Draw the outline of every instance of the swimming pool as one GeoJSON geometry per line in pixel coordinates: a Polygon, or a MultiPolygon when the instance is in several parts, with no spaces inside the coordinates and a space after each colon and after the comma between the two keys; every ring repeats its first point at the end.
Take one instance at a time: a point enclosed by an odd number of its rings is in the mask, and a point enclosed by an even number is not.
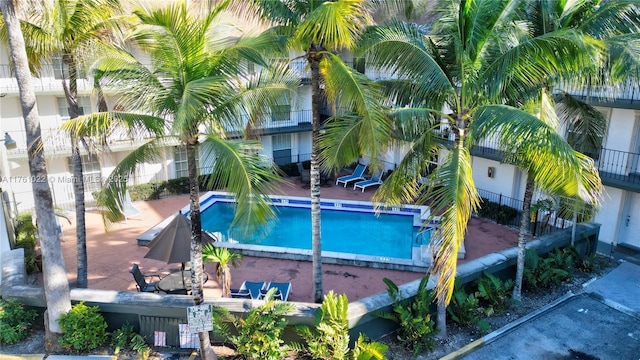
{"type": "MultiPolygon", "coordinates": [[[[322,199],[321,203],[322,259],[323,263],[328,263],[423,272],[429,268],[431,258],[429,246],[432,225],[423,227],[430,214],[428,206],[415,206],[407,205],[385,208],[377,216],[374,209],[376,204],[368,202],[328,199],[322,199]]],[[[243,229],[228,229],[234,216],[232,207],[233,197],[229,193],[211,191],[200,197],[201,216],[203,230],[210,233],[219,240],[218,246],[226,247],[247,256],[270,257],[281,259],[312,261],[311,238],[310,198],[271,196],[271,202],[276,211],[277,217],[272,224],[268,225],[269,230],[267,236],[251,234],[243,229]]],[[[138,245],[145,246],[172,220],[173,216],[166,219],[138,237],[138,245]]],[[[188,217],[189,211],[189,204],[180,210],[188,217]]],[[[254,233],[263,233],[260,229],[254,233]]]]}
{"type": "MultiPolygon", "coordinates": [[[[413,215],[387,214],[376,215],[371,212],[339,210],[324,208],[321,213],[322,250],[347,253],[410,259],[415,237],[420,229],[413,225],[413,215]]],[[[278,217],[261,228],[270,230],[266,233],[257,231],[246,235],[242,229],[228,229],[234,216],[233,205],[227,202],[217,201],[202,211],[202,229],[218,236],[218,240],[236,243],[306,249],[311,249],[311,216],[309,208],[285,206],[280,205],[274,207],[278,217]]]]}

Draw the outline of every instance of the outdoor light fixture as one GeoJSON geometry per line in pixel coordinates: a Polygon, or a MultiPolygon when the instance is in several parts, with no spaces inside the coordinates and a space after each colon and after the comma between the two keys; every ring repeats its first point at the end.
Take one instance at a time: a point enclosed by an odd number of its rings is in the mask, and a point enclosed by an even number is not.
{"type": "Polygon", "coordinates": [[[16,148],[17,146],[16,141],[7,133],[9,132],[5,132],[5,136],[4,139],[0,139],[1,142],[2,140],[5,144],[6,149],[11,150],[16,148]]]}

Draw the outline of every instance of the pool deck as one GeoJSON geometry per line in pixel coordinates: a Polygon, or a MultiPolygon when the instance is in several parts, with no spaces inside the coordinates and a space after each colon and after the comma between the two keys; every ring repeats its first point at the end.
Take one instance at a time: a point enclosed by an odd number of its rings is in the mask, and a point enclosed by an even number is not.
{"type": "MultiPolygon", "coordinates": [[[[100,215],[96,212],[86,212],[87,236],[88,274],[90,288],[114,290],[136,290],[132,276],[129,272],[133,263],[137,263],[143,273],[165,275],[178,270],[181,264],[167,264],[157,260],[144,258],[148,248],[137,245],[137,237],[183,207],[189,202],[189,195],[179,195],[152,201],[140,201],[133,203],[142,213],[142,219],[135,217],[125,222],[117,223],[105,232],[100,215]]],[[[289,282],[293,285],[289,301],[312,302],[312,269],[311,262],[252,257],[246,256],[240,262],[239,266],[231,269],[232,287],[239,287],[244,280],[289,282]]],[[[351,302],[386,290],[382,279],[386,277],[399,284],[418,279],[425,274],[420,273],[329,264],[323,264],[324,291],[333,290],[337,293],[346,293],[351,302]]],[[[459,264],[508,247],[516,246],[517,241],[517,231],[481,219],[473,218],[469,221],[468,233],[465,241],[466,257],[459,264]]],[[[75,225],[63,221],[64,240],[62,247],[71,287],[75,285],[77,266],[75,225]]],[[[321,187],[321,198],[326,199],[337,199],[359,201],[369,201],[375,189],[367,189],[364,193],[352,187],[334,186],[321,187]]],[[[310,190],[303,188],[296,178],[292,178],[288,184],[283,184],[275,195],[310,197],[310,190]]],[[[222,292],[215,278],[215,264],[208,264],[204,267],[209,275],[209,280],[205,285],[205,297],[218,297],[222,292]]]]}

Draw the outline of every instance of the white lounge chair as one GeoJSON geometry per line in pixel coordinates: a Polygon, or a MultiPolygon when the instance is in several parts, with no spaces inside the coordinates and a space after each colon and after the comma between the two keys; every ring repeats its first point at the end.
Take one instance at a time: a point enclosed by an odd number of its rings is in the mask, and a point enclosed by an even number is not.
{"type": "Polygon", "coordinates": [[[141,220],[142,219],[142,215],[141,211],[134,206],[131,199],[128,191],[126,191],[125,196],[122,202],[123,210],[122,208],[122,213],[125,219],[125,223],[130,218],[134,216],[140,216],[141,220]]]}
{"type": "Polygon", "coordinates": [[[373,176],[368,180],[360,181],[354,184],[354,190],[356,190],[356,188],[361,188],[363,193],[367,187],[376,185],[380,185],[383,183],[382,178],[382,176],[384,171],[382,168],[377,174],[373,176]]]}
{"type": "Polygon", "coordinates": [[[364,176],[363,176],[367,166],[366,165],[358,164],[356,168],[352,174],[339,177],[336,180],[336,186],[340,183],[344,183],[344,187],[346,188],[348,182],[359,180],[365,180],[364,176]]]}

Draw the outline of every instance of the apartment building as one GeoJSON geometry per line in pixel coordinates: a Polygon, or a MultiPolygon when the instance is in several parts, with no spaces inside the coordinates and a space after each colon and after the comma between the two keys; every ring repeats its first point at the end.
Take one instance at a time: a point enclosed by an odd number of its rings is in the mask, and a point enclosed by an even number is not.
{"type": "MultiPolygon", "coordinates": [[[[630,83],[615,89],[601,89],[597,92],[577,94],[598,107],[607,118],[607,128],[600,147],[590,154],[597,163],[605,188],[605,196],[594,220],[601,224],[600,241],[607,243],[621,244],[640,248],[640,88],[638,83],[630,83]]],[[[58,128],[69,116],[61,80],[64,72],[61,61],[55,60],[46,66],[41,76],[34,79],[50,182],[55,203],[59,208],[74,209],[73,200],[71,150],[69,137],[58,128]]],[[[311,152],[311,92],[309,72],[303,59],[290,61],[290,69],[299,74],[301,81],[297,96],[292,97],[290,103],[275,108],[254,130],[262,145],[260,155],[273,160],[277,165],[308,160],[311,152]]],[[[27,158],[27,146],[16,81],[10,69],[7,47],[0,47],[0,131],[8,133],[17,143],[17,149],[3,150],[0,166],[1,189],[7,193],[4,197],[5,206],[16,211],[26,211],[32,208],[33,202],[27,158]]],[[[510,198],[523,199],[525,178],[516,167],[501,163],[500,153],[488,141],[473,149],[472,165],[476,186],[510,198]]],[[[89,207],[95,204],[93,193],[99,189],[116,164],[133,150],[144,138],[131,138],[129,134],[113,134],[107,141],[106,150],[90,153],[82,149],[84,166],[86,201],[89,207]]],[[[140,165],[130,184],[160,181],[186,176],[186,155],[184,149],[170,144],[164,150],[163,157],[156,162],[140,165]]],[[[81,114],[97,111],[96,98],[92,94],[92,80],[83,76],[78,83],[81,114]]],[[[402,149],[391,149],[380,157],[386,169],[391,171],[401,158],[402,149]]],[[[377,69],[364,67],[359,70],[372,79],[379,79],[393,76],[377,69]]],[[[322,112],[325,119],[331,113],[328,109],[322,112]]],[[[347,54],[344,59],[352,61],[347,54]]]]}

